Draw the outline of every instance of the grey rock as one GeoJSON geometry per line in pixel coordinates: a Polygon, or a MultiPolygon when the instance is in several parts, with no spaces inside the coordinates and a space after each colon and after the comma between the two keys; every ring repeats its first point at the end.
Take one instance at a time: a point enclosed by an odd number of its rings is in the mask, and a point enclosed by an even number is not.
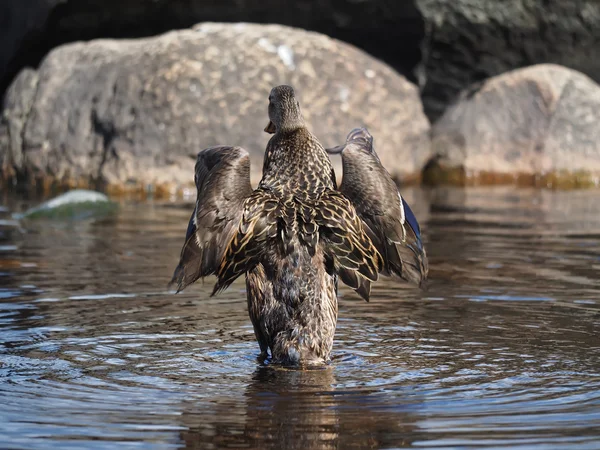
{"type": "Polygon", "coordinates": [[[514,69],[542,63],[553,63],[572,68],[586,74],[600,83],[600,3],[596,0],[514,0],[508,1],[488,0],[415,0],[425,22],[425,37],[422,44],[422,61],[418,70],[423,99],[427,115],[433,120],[440,116],[448,104],[453,102],[461,91],[472,84],[514,69]]]}
{"type": "Polygon", "coordinates": [[[24,71],[10,88],[4,103],[3,120],[0,130],[0,165],[5,173],[15,172],[20,179],[47,179],[78,186],[94,185],[98,181],[118,190],[149,185],[171,189],[193,184],[193,167],[197,151],[218,144],[241,145],[251,152],[254,181],[261,175],[263,152],[269,137],[263,130],[267,123],[268,93],[277,84],[291,84],[297,90],[304,114],[314,132],[324,145],[331,146],[344,142],[347,132],[357,126],[367,126],[376,140],[377,151],[386,167],[400,180],[418,177],[421,168],[430,155],[429,124],[423,113],[417,88],[384,64],[353,47],[318,34],[275,25],[205,23],[194,28],[140,40],[100,40],[63,46],[51,52],[36,72],[24,71]]]}
{"type": "Polygon", "coordinates": [[[492,78],[469,91],[465,91],[461,100],[448,109],[432,129],[433,151],[438,165],[445,170],[459,170],[468,178],[481,173],[534,176],[555,184],[561,181],[568,182],[570,177],[586,177],[590,184],[598,184],[600,171],[600,86],[586,76],[573,70],[554,65],[539,65],[517,70],[492,78]]]}
{"type": "Polygon", "coordinates": [[[171,30],[189,28],[195,23],[207,21],[276,23],[320,32],[355,45],[385,62],[421,87],[426,112],[430,119],[437,119],[461,91],[474,83],[513,69],[541,63],[554,63],[575,69],[600,82],[600,59],[596,57],[600,44],[600,3],[596,0],[316,0],[291,1],[269,0],[113,0],[3,0],[0,6],[0,94],[22,67],[35,66],[51,49],[69,42],[99,38],[130,38],[151,36],[171,30]]]}
{"type": "Polygon", "coordinates": [[[23,132],[27,118],[32,107],[33,101],[37,87],[38,79],[37,72],[31,69],[24,69],[15,80],[7,92],[4,99],[2,119],[0,129],[4,129],[4,133],[0,133],[0,149],[5,149],[5,151],[0,151],[0,168],[5,178],[15,175],[14,168],[23,166],[23,132]]]}
{"type": "Polygon", "coordinates": [[[365,0],[305,0],[296,2],[276,0],[101,0],[1,0],[0,6],[0,94],[23,66],[36,66],[44,55],[53,48],[69,42],[102,38],[131,38],[152,36],[172,30],[189,28],[198,23],[207,21],[275,23],[316,31],[356,45],[371,54],[388,62],[405,75],[410,75],[420,56],[419,44],[423,33],[423,22],[413,1],[365,0]]]}

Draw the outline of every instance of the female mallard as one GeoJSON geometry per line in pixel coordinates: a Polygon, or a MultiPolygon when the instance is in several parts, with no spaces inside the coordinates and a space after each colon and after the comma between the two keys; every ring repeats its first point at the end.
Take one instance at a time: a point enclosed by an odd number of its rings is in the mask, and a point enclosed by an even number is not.
{"type": "Polygon", "coordinates": [[[335,175],[326,150],[307,129],[292,87],[278,85],[269,96],[269,123],[265,131],[274,134],[267,145],[261,182],[255,191],[250,186],[250,162],[248,152],[239,147],[213,147],[199,152],[195,170],[197,201],[189,225],[179,264],[173,276],[178,292],[199,278],[213,274],[218,277],[212,295],[225,289],[240,275],[246,274],[248,309],[263,358],[270,349],[273,362],[297,365],[323,363],[329,359],[337,320],[337,277],[368,301],[371,281],[377,281],[379,273],[398,276],[419,285],[427,276],[427,262],[421,241],[417,222],[372,148],[372,140],[365,130],[351,132],[345,146],[330,151],[342,153],[344,176],[340,192],[336,189],[335,175]]]}

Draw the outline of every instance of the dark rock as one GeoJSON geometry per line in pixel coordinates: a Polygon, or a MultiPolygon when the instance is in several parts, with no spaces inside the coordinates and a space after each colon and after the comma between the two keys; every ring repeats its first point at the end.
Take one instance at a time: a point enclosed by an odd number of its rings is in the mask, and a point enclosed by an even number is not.
{"type": "Polygon", "coordinates": [[[434,121],[461,91],[474,83],[513,69],[541,63],[555,63],[575,69],[600,82],[600,3],[596,0],[513,0],[509,2],[494,0],[416,0],[426,25],[426,37],[423,43],[423,60],[419,69],[423,100],[428,117],[434,121]]]}
{"type": "Polygon", "coordinates": [[[463,93],[463,98],[448,109],[432,129],[434,159],[430,167],[436,178],[461,184],[471,182],[533,182],[538,185],[564,187],[599,185],[600,173],[600,86],[586,76],[570,69],[554,65],[539,65],[513,71],[493,78],[477,87],[463,93]]]}
{"type": "Polygon", "coordinates": [[[47,40],[40,41],[46,27],[47,19],[53,9],[66,0],[3,0],[0,4],[0,93],[4,92],[13,76],[24,66],[38,63],[40,58],[52,48],[47,40]]]}
{"type": "Polygon", "coordinates": [[[355,126],[367,126],[376,140],[377,151],[389,171],[401,180],[417,178],[423,165],[430,155],[429,124],[423,113],[417,88],[384,64],[353,47],[318,34],[275,25],[227,24],[206,23],[195,28],[146,39],[117,41],[103,40],[65,45],[52,51],[36,72],[24,70],[7,92],[0,129],[0,165],[6,178],[39,180],[83,187],[104,183],[111,188],[128,190],[144,188],[148,185],[169,190],[185,185],[193,185],[193,167],[197,151],[218,144],[242,145],[251,151],[254,181],[260,176],[264,149],[269,136],[261,130],[267,125],[268,92],[275,85],[286,83],[295,87],[312,130],[327,147],[344,142],[346,134],[355,126]]]}
{"type": "Polygon", "coordinates": [[[420,45],[424,27],[418,11],[412,0],[391,1],[387,0],[307,0],[297,1],[263,0],[58,0],[1,0],[0,8],[0,95],[23,66],[37,66],[42,57],[55,47],[68,42],[98,38],[127,38],[152,36],[172,30],[188,28],[197,23],[206,21],[276,23],[317,31],[358,46],[373,55],[390,63],[405,76],[412,77],[412,71],[420,59],[420,45]]]}

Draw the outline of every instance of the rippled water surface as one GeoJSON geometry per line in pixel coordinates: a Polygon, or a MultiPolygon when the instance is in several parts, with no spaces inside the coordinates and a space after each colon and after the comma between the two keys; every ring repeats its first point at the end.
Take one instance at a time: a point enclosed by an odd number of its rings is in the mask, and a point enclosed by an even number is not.
{"type": "Polygon", "coordinates": [[[556,192],[504,189],[404,191],[422,225],[431,266],[430,287],[425,292],[388,280],[376,284],[370,304],[343,288],[332,364],[323,370],[301,371],[261,366],[256,360],[258,349],[247,314],[243,281],[216,297],[209,298],[212,279],[173,296],[166,286],[178,258],[191,209],[189,205],[124,203],[115,217],[73,222],[13,222],[10,214],[26,206],[6,197],[0,211],[0,449],[233,448],[521,448],[600,449],[600,192],[556,192]]]}

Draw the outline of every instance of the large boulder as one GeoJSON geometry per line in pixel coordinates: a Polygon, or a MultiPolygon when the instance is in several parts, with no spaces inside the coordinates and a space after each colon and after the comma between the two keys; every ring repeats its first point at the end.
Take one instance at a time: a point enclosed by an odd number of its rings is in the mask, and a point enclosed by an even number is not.
{"type": "Polygon", "coordinates": [[[275,25],[229,24],[207,23],[191,29],[140,40],[100,40],[63,46],[51,52],[37,71],[25,69],[7,91],[0,128],[0,167],[5,178],[65,183],[74,186],[90,186],[99,181],[111,188],[129,190],[149,186],[172,189],[192,183],[195,155],[203,148],[219,144],[241,145],[251,151],[254,181],[260,176],[263,153],[269,136],[262,131],[267,123],[267,100],[270,89],[277,84],[290,84],[296,88],[305,116],[314,132],[326,146],[339,145],[354,126],[367,126],[376,139],[377,150],[383,162],[400,181],[418,178],[421,168],[430,155],[429,124],[423,113],[417,88],[384,64],[351,46],[318,34],[275,25]]]}
{"type": "Polygon", "coordinates": [[[514,69],[542,63],[554,63],[578,70],[600,83],[600,3],[596,0],[513,0],[509,1],[487,0],[415,0],[425,23],[425,37],[422,44],[422,61],[418,69],[426,113],[433,120],[439,117],[460,92],[472,84],[514,69]]]}
{"type": "Polygon", "coordinates": [[[191,28],[194,24],[206,21],[276,23],[316,31],[353,44],[388,63],[405,75],[410,76],[420,57],[419,45],[423,34],[423,24],[418,9],[412,0],[391,1],[387,0],[305,0],[301,1],[261,0],[73,0],[1,0],[0,6],[0,94],[23,66],[34,66],[53,48],[69,42],[102,38],[124,38],[147,37],[173,30],[191,28]]]}
{"type": "Polygon", "coordinates": [[[435,181],[447,181],[460,184],[471,183],[518,182],[545,186],[568,187],[599,185],[600,176],[600,86],[586,76],[573,70],[554,65],[539,65],[513,71],[493,78],[464,92],[461,99],[448,109],[432,129],[434,159],[430,163],[427,177],[435,181]]]}
{"type": "Polygon", "coordinates": [[[463,89],[474,83],[516,68],[542,63],[555,63],[579,70],[600,83],[600,59],[596,57],[600,42],[600,3],[596,0],[510,0],[304,0],[298,2],[274,0],[2,0],[0,8],[0,95],[21,68],[36,65],[51,49],[68,42],[101,38],[124,38],[147,37],[175,29],[185,29],[196,23],[207,21],[276,23],[320,32],[355,45],[385,62],[411,80],[417,80],[422,89],[425,109],[430,119],[436,119],[463,89]]]}

